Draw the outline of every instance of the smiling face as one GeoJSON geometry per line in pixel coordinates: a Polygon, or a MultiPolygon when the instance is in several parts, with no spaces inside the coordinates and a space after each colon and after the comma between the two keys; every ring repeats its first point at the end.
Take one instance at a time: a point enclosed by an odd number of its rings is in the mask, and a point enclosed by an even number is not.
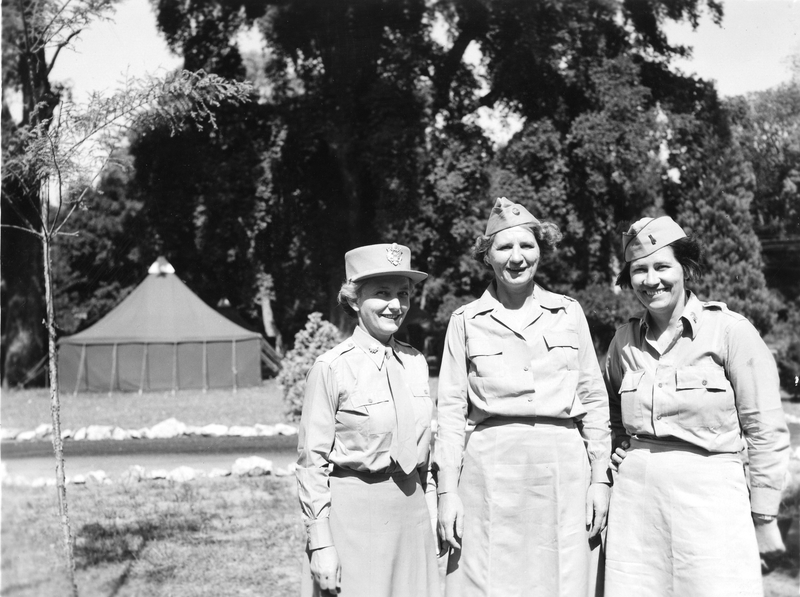
{"type": "Polygon", "coordinates": [[[530,228],[523,226],[517,226],[500,231],[496,234],[486,255],[486,263],[492,268],[499,287],[511,292],[527,291],[532,287],[540,256],[540,250],[533,232],[530,228]]]}
{"type": "Polygon", "coordinates": [[[674,315],[680,315],[685,305],[686,297],[684,279],[684,269],[675,257],[672,247],[667,246],[647,256],[631,261],[630,268],[631,285],[637,299],[643,304],[652,315],[670,319],[674,315]]]}
{"type": "Polygon", "coordinates": [[[356,301],[349,304],[357,314],[360,327],[378,341],[385,344],[399,328],[410,306],[410,298],[411,284],[409,279],[403,276],[381,276],[366,280],[361,287],[356,301]]]}

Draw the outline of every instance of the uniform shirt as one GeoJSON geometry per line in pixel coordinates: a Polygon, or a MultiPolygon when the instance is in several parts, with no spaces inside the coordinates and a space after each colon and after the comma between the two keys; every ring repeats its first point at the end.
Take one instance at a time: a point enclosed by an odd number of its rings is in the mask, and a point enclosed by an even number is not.
{"type": "Polygon", "coordinates": [[[612,428],[615,437],[641,435],[679,439],[714,453],[739,453],[743,448],[742,433],[747,444],[750,466],[751,506],[754,513],[777,514],[784,475],[788,467],[789,435],[781,407],[777,369],[772,355],[754,327],[746,318],[727,309],[723,302],[702,302],[690,292],[673,343],[661,354],[648,336],[648,318],[633,319],[618,329],[609,349],[605,374],[609,390],[612,428]]]}
{"type": "MultiPolygon", "coordinates": [[[[307,528],[310,550],[333,545],[328,519],[330,510],[329,465],[363,472],[382,473],[403,472],[390,456],[390,449],[396,426],[396,414],[385,365],[385,346],[357,326],[351,338],[319,357],[311,368],[306,381],[305,397],[300,426],[296,475],[303,518],[307,528]]],[[[431,434],[430,429],[433,407],[429,392],[427,363],[423,355],[408,345],[392,339],[389,343],[402,366],[409,391],[413,398],[419,466],[427,466],[431,434]]]]}
{"type": "Polygon", "coordinates": [[[534,304],[523,325],[518,325],[509,319],[497,297],[494,282],[481,298],[455,311],[448,326],[438,388],[438,425],[434,460],[439,470],[438,489],[441,494],[456,489],[465,445],[465,423],[474,426],[492,416],[576,418],[586,445],[594,481],[608,481],[607,467],[610,455],[610,436],[607,395],[585,316],[579,304],[573,299],[546,291],[537,285],[534,289],[534,304]]]}

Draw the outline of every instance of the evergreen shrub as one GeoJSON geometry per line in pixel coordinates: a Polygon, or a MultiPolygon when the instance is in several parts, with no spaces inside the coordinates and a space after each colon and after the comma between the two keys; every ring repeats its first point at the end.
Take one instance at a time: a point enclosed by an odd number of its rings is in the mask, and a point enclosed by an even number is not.
{"type": "Polygon", "coordinates": [[[313,364],[318,357],[334,347],[342,341],[338,328],[328,321],[323,320],[321,312],[314,312],[309,315],[306,325],[295,336],[293,348],[287,352],[282,362],[282,368],[277,378],[278,383],[283,393],[284,401],[284,411],[288,420],[293,421],[298,421],[301,415],[303,403],[306,377],[313,364]]]}

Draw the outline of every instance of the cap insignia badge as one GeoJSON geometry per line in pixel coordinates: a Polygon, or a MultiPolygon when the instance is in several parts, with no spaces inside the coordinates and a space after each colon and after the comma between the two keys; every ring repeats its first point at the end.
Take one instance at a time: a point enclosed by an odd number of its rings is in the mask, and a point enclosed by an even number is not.
{"type": "Polygon", "coordinates": [[[402,252],[397,243],[393,243],[389,248],[388,246],[386,250],[387,256],[387,261],[394,266],[400,265],[402,258],[402,252]]]}
{"type": "Polygon", "coordinates": [[[652,245],[656,245],[657,241],[652,235],[648,235],[648,236],[650,240],[652,245]]]}

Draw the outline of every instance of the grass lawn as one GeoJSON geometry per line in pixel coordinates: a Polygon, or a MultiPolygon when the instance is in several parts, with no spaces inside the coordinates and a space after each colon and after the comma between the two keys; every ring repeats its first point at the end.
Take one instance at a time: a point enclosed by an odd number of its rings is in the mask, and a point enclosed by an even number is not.
{"type": "MultiPolygon", "coordinates": [[[[273,424],[285,421],[281,391],[274,379],[265,381],[261,387],[239,389],[235,394],[230,390],[211,390],[206,393],[198,390],[183,390],[176,392],[127,393],[117,392],[110,395],[106,393],[64,393],[60,395],[62,429],[76,429],[90,425],[113,425],[128,429],[148,427],[171,417],[189,425],[204,425],[212,423],[235,425],[273,424]]],[[[51,421],[49,390],[41,389],[4,391],[0,402],[0,420],[5,429],[29,430],[51,421]]]]}
{"type": "MultiPolygon", "coordinates": [[[[213,478],[182,484],[164,481],[129,485],[69,486],[71,524],[76,542],[77,582],[81,597],[170,596],[294,596],[298,592],[304,533],[300,522],[293,478],[213,478]]],[[[2,595],[21,597],[58,597],[69,594],[61,548],[62,542],[54,488],[3,487],[2,520],[2,595]]]]}
{"type": "MultiPolygon", "coordinates": [[[[304,534],[299,518],[293,478],[245,478],[203,479],[183,484],[168,482],[69,487],[70,511],[76,546],[78,587],[81,597],[107,597],[160,596],[181,597],[258,595],[280,597],[298,594],[304,534]]],[[[59,597],[68,593],[63,562],[55,492],[54,488],[3,488],[2,531],[2,583],[0,593],[12,597],[59,597]]],[[[765,577],[766,597],[793,597],[797,595],[797,567],[788,557],[778,569],[765,577]]]]}
{"type": "MultiPolygon", "coordinates": [[[[218,479],[205,478],[182,484],[165,481],[131,484],[68,486],[72,530],[76,540],[77,578],[81,597],[172,596],[227,596],[256,595],[281,597],[298,594],[304,534],[300,520],[294,478],[247,478],[229,477],[218,479]]],[[[234,424],[273,423],[283,421],[280,394],[273,380],[259,388],[229,392],[159,394],[84,394],[64,396],[63,427],[76,428],[90,424],[110,424],[139,429],[172,416],[188,424],[234,424]]],[[[67,594],[55,489],[3,486],[2,491],[1,551],[2,571],[0,594],[12,597],[58,597],[67,594]]],[[[49,420],[49,401],[46,390],[3,393],[0,413],[3,425],[27,430],[49,420]]],[[[796,532],[789,552],[774,571],[765,577],[765,597],[795,597],[798,593],[799,549],[796,532]]],[[[787,413],[800,416],[800,403],[783,403],[787,413]]]]}

